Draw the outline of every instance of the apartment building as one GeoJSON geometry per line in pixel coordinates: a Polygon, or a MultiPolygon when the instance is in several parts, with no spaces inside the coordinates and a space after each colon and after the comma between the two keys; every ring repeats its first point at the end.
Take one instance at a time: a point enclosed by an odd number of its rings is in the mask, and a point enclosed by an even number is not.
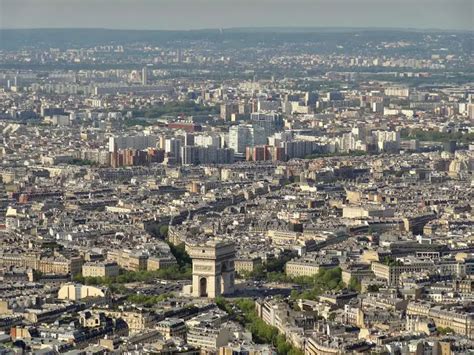
{"type": "Polygon", "coordinates": [[[435,305],[425,302],[410,302],[407,307],[407,315],[414,316],[420,316],[432,319],[437,327],[450,328],[457,334],[464,336],[470,339],[474,339],[474,315],[470,312],[459,307],[451,307],[435,305]]]}
{"type": "Polygon", "coordinates": [[[119,265],[115,262],[87,262],[82,267],[82,276],[87,277],[113,277],[119,275],[119,265]]]}
{"type": "Polygon", "coordinates": [[[187,343],[194,346],[198,347],[206,351],[215,351],[221,347],[227,345],[232,338],[232,334],[230,330],[224,326],[223,326],[218,329],[211,328],[204,326],[197,326],[192,328],[188,331],[187,338],[187,343]]]}
{"type": "Polygon", "coordinates": [[[147,262],[148,256],[144,254],[139,253],[128,250],[111,250],[107,252],[107,260],[115,262],[122,268],[132,271],[147,270],[147,262]]]}
{"type": "Polygon", "coordinates": [[[181,319],[173,318],[169,318],[164,320],[157,323],[156,328],[165,338],[165,339],[169,339],[175,337],[179,337],[186,341],[187,330],[185,322],[181,319]]]}

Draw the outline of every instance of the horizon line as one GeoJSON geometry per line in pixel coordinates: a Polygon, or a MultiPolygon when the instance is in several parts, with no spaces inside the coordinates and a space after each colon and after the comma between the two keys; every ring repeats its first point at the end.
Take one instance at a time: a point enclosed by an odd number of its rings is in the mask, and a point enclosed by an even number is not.
{"type": "Polygon", "coordinates": [[[365,30],[374,31],[379,30],[396,31],[419,32],[429,31],[452,32],[474,32],[474,29],[448,28],[440,28],[428,27],[424,28],[410,27],[383,27],[371,26],[367,27],[357,26],[255,26],[233,27],[209,27],[182,29],[137,28],[123,28],[101,27],[97,27],[92,27],[0,27],[0,31],[17,31],[40,30],[96,30],[119,31],[153,32],[151,31],[170,32],[217,31],[234,30],[319,30],[365,30]]]}

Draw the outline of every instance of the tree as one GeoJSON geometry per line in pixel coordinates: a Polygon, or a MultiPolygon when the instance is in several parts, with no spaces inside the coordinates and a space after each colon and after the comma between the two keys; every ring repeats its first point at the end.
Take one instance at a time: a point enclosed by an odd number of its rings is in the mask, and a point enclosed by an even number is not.
{"type": "Polygon", "coordinates": [[[445,335],[454,333],[454,330],[452,328],[448,327],[437,327],[437,330],[440,335],[445,335]]]}
{"type": "Polygon", "coordinates": [[[184,243],[178,244],[180,245],[175,245],[172,243],[168,243],[171,253],[173,254],[177,261],[179,266],[182,267],[192,266],[192,260],[188,253],[186,252],[184,243]]]}
{"type": "Polygon", "coordinates": [[[159,229],[159,232],[160,236],[164,239],[168,236],[168,232],[169,228],[167,225],[161,225],[159,229]]]}
{"type": "Polygon", "coordinates": [[[33,269],[33,280],[36,281],[40,280],[43,275],[44,274],[40,271],[35,269],[33,269]]]}
{"type": "Polygon", "coordinates": [[[345,286],[342,280],[342,270],[339,267],[328,269],[321,268],[318,273],[312,277],[302,277],[294,278],[289,281],[297,283],[307,288],[300,294],[292,293],[299,298],[313,300],[317,299],[322,293],[329,291],[335,291],[343,289],[345,286]]]}
{"type": "Polygon", "coordinates": [[[382,263],[388,266],[402,266],[403,264],[403,262],[399,260],[397,260],[390,256],[385,256],[382,261],[382,263]]]}
{"type": "Polygon", "coordinates": [[[354,291],[360,292],[361,290],[361,285],[358,279],[354,277],[351,277],[348,284],[348,288],[354,291]]]}
{"type": "Polygon", "coordinates": [[[167,300],[169,298],[175,296],[171,293],[163,293],[165,294],[157,295],[147,295],[137,294],[129,295],[127,298],[128,301],[132,303],[141,304],[150,307],[156,304],[157,303],[167,300]]]}
{"type": "Polygon", "coordinates": [[[282,253],[277,259],[273,259],[267,262],[266,267],[267,272],[284,272],[284,270],[286,263],[296,256],[295,252],[289,251],[282,253]]]}
{"type": "Polygon", "coordinates": [[[377,285],[368,285],[367,290],[369,292],[374,293],[378,292],[380,287],[377,285]]]}

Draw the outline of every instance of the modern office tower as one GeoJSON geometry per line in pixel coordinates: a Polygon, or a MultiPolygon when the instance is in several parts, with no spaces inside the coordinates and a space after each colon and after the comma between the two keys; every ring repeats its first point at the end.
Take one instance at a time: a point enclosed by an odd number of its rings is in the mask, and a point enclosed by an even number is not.
{"type": "Polygon", "coordinates": [[[144,86],[148,85],[148,69],[147,67],[143,67],[142,70],[141,78],[142,80],[142,85],[144,85],[144,86]]]}
{"type": "Polygon", "coordinates": [[[374,131],[373,134],[376,140],[377,146],[379,151],[398,152],[400,148],[400,132],[396,131],[374,131]]]}
{"type": "Polygon", "coordinates": [[[383,113],[384,109],[384,107],[383,102],[372,102],[372,112],[377,113],[383,113]]]}
{"type": "Polygon", "coordinates": [[[42,106],[41,109],[41,113],[40,111],[41,116],[46,117],[51,117],[57,115],[65,115],[65,108],[47,107],[42,106]]]}
{"type": "Polygon", "coordinates": [[[204,135],[198,135],[194,136],[194,145],[197,146],[210,147],[208,146],[221,147],[221,142],[222,140],[220,136],[215,134],[206,134],[204,135]]]}
{"type": "Polygon", "coordinates": [[[356,144],[356,138],[353,133],[344,133],[339,139],[339,150],[344,152],[348,152],[354,150],[355,150],[356,144]]]}
{"type": "Polygon", "coordinates": [[[281,114],[274,112],[256,112],[251,114],[251,122],[253,126],[258,126],[264,128],[267,137],[273,135],[277,131],[281,130],[283,127],[283,120],[281,114]]]}
{"type": "Polygon", "coordinates": [[[310,106],[315,105],[319,97],[319,96],[317,93],[313,92],[306,92],[305,95],[305,104],[306,106],[310,106]]]}
{"type": "Polygon", "coordinates": [[[181,148],[181,157],[183,165],[213,164],[230,164],[234,162],[234,153],[233,149],[227,148],[218,148],[214,146],[202,147],[204,146],[185,146],[181,148]]]}
{"type": "Polygon", "coordinates": [[[181,140],[176,138],[169,138],[171,139],[166,139],[165,144],[165,153],[169,154],[175,158],[177,162],[180,162],[181,144],[181,140]]]}
{"type": "Polygon", "coordinates": [[[276,111],[281,110],[282,106],[282,104],[280,100],[259,99],[257,102],[257,111],[276,111]]]}
{"type": "Polygon", "coordinates": [[[235,245],[231,242],[220,242],[211,240],[204,244],[192,245],[187,245],[186,249],[191,257],[193,265],[192,286],[192,296],[197,297],[215,298],[218,296],[232,294],[235,289],[235,269],[234,265],[235,255],[235,245]]]}
{"type": "Polygon", "coordinates": [[[359,124],[358,126],[352,128],[351,133],[355,136],[357,140],[360,140],[364,142],[366,141],[367,137],[371,135],[371,131],[370,128],[363,124],[359,124]]]}
{"type": "Polygon", "coordinates": [[[246,147],[266,144],[267,137],[265,133],[265,129],[261,127],[252,125],[248,125],[240,124],[242,125],[232,126],[229,130],[229,147],[233,149],[236,154],[244,154],[246,150],[246,147]]]}
{"type": "Polygon", "coordinates": [[[185,132],[187,133],[184,134],[184,145],[187,146],[191,146],[195,145],[195,138],[194,134],[185,132]]]}
{"type": "Polygon", "coordinates": [[[182,62],[183,58],[182,52],[181,49],[178,48],[176,51],[176,55],[175,62],[180,63],[182,62]]]}
{"type": "Polygon", "coordinates": [[[308,155],[312,154],[316,147],[316,142],[300,140],[302,141],[296,141],[282,142],[282,146],[284,150],[285,159],[299,158],[303,158],[308,155]]]}
{"type": "Polygon", "coordinates": [[[220,109],[220,118],[230,122],[232,115],[239,112],[239,105],[236,103],[230,103],[229,102],[221,104],[220,109]]]}
{"type": "Polygon", "coordinates": [[[385,88],[384,93],[387,96],[406,97],[409,97],[409,88],[407,87],[402,87],[396,86],[398,87],[389,87],[385,88]]]}
{"type": "Polygon", "coordinates": [[[251,113],[252,111],[252,103],[248,103],[244,102],[246,103],[239,103],[238,106],[238,113],[241,115],[246,115],[251,113]]]}
{"type": "Polygon", "coordinates": [[[456,141],[454,140],[450,140],[452,141],[445,142],[443,146],[444,151],[447,152],[451,153],[455,153],[457,146],[456,141]]]}
{"type": "Polygon", "coordinates": [[[116,152],[119,150],[130,148],[128,149],[136,149],[141,150],[152,147],[156,147],[157,141],[157,137],[153,135],[139,135],[135,136],[125,136],[109,137],[109,152],[116,152]]]}
{"type": "Polygon", "coordinates": [[[333,101],[344,100],[344,96],[341,92],[337,91],[331,91],[333,92],[328,92],[326,97],[327,101],[333,101]]]}
{"type": "Polygon", "coordinates": [[[155,163],[162,162],[164,157],[164,153],[162,150],[158,150],[154,148],[152,148],[145,150],[129,149],[125,149],[110,153],[110,166],[114,168],[125,166],[133,166],[146,165],[150,163],[155,163]]]}

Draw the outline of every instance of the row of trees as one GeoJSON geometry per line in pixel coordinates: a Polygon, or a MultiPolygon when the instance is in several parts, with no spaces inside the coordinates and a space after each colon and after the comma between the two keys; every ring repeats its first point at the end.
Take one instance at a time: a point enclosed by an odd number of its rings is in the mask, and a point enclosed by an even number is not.
{"type": "Polygon", "coordinates": [[[293,290],[291,293],[292,298],[300,298],[312,300],[316,300],[318,296],[329,291],[336,291],[344,289],[346,286],[342,280],[342,271],[340,267],[334,267],[336,268],[320,269],[316,275],[309,277],[298,277],[291,280],[296,283],[304,287],[304,291],[293,290]]]}
{"type": "Polygon", "coordinates": [[[260,319],[255,311],[255,302],[250,299],[242,299],[238,300],[234,303],[230,303],[222,297],[216,299],[216,302],[219,307],[224,310],[234,319],[246,327],[252,334],[253,341],[258,344],[270,344],[274,346],[278,355],[303,355],[302,351],[296,348],[286,341],[285,335],[280,334],[276,328],[267,324],[261,319],[260,319]]]}
{"type": "Polygon", "coordinates": [[[73,158],[69,163],[70,165],[83,166],[97,166],[100,165],[96,162],[90,160],[77,158],[73,158]]]}
{"type": "Polygon", "coordinates": [[[402,130],[401,137],[407,139],[417,139],[421,141],[430,141],[443,142],[456,141],[462,143],[469,143],[474,141],[474,133],[452,132],[427,131],[420,129],[414,129],[409,131],[405,130],[402,130]]]}
{"type": "Polygon", "coordinates": [[[109,286],[115,284],[122,284],[135,282],[150,283],[157,279],[174,280],[178,280],[191,279],[192,272],[191,267],[173,266],[153,271],[122,271],[118,276],[112,277],[84,277],[81,275],[77,275],[74,277],[74,281],[89,285],[104,285],[109,286]]]}
{"type": "Polygon", "coordinates": [[[150,307],[158,303],[166,300],[169,298],[174,296],[173,294],[169,293],[163,293],[165,294],[157,295],[149,295],[137,294],[129,295],[127,298],[128,301],[136,304],[140,304],[146,306],[146,307],[150,307]]]}
{"type": "Polygon", "coordinates": [[[341,157],[348,156],[352,157],[359,156],[364,156],[369,154],[368,152],[359,150],[356,150],[348,152],[320,153],[316,153],[305,156],[305,159],[314,159],[326,157],[341,157]]]}
{"type": "Polygon", "coordinates": [[[174,101],[155,106],[151,108],[144,110],[139,110],[133,111],[133,116],[136,117],[155,118],[159,118],[166,115],[173,115],[173,116],[182,114],[186,115],[201,114],[199,115],[215,114],[219,113],[219,108],[216,106],[211,107],[197,104],[191,101],[180,102],[178,101],[174,101]]]}

